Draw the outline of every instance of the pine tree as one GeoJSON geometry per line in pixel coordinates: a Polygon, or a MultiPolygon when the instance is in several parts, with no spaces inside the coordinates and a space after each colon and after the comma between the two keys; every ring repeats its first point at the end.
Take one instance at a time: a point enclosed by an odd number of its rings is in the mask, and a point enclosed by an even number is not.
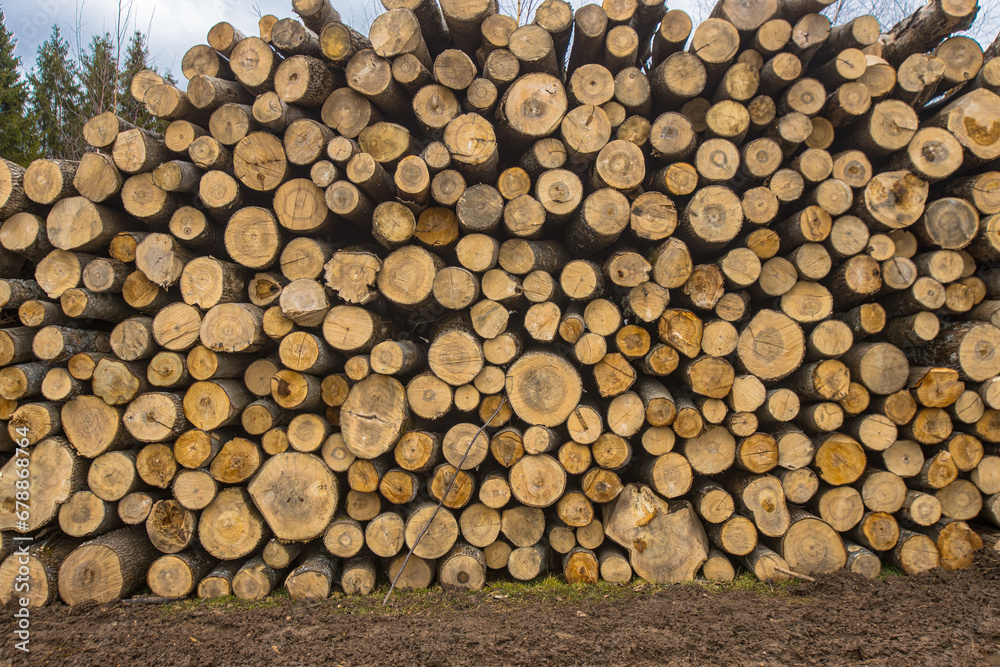
{"type": "Polygon", "coordinates": [[[161,132],[165,130],[166,123],[151,116],[143,104],[133,99],[130,92],[130,87],[133,76],[143,69],[156,69],[149,65],[148,37],[140,31],[134,31],[123,53],[119,53],[119,48],[114,35],[108,32],[93,37],[87,52],[80,56],[80,76],[82,99],[80,106],[84,120],[106,111],[113,111],[122,118],[137,126],[161,132]]]}
{"type": "Polygon", "coordinates": [[[82,117],[79,111],[80,96],[76,63],[69,56],[69,44],[62,36],[58,26],[54,26],[50,38],[38,48],[35,70],[29,77],[31,85],[31,109],[37,124],[37,136],[41,155],[48,157],[78,158],[84,147],[81,139],[82,117]]]}
{"type": "Polygon", "coordinates": [[[161,131],[165,128],[159,126],[163,123],[157,120],[146,110],[145,105],[135,100],[130,93],[130,84],[135,74],[144,69],[156,69],[149,66],[148,36],[139,31],[135,31],[130,38],[124,59],[120,66],[118,88],[118,113],[121,117],[138,126],[161,131]]]}
{"type": "Polygon", "coordinates": [[[16,41],[12,32],[7,29],[2,7],[0,7],[0,157],[25,165],[36,156],[36,143],[33,122],[28,109],[29,90],[19,71],[20,58],[13,55],[16,41]]]}
{"type": "Polygon", "coordinates": [[[80,110],[83,117],[87,119],[109,110],[116,110],[118,102],[118,93],[116,89],[118,68],[113,37],[109,32],[93,36],[88,50],[80,56],[80,84],[81,99],[80,110]]]}

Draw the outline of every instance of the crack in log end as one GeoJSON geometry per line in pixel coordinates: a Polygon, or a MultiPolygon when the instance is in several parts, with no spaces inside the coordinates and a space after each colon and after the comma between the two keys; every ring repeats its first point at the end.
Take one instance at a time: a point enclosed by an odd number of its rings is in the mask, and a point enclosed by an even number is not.
{"type": "Polygon", "coordinates": [[[377,422],[384,423],[388,423],[383,419],[379,415],[374,413],[370,414],[359,413],[355,412],[354,415],[359,419],[367,421],[377,422]]]}

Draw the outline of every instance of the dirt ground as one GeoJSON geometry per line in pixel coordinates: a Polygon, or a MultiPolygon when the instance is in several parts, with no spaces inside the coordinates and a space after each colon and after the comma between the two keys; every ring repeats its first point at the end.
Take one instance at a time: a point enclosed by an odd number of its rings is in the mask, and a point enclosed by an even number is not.
{"type": "Polygon", "coordinates": [[[0,665],[242,667],[308,665],[526,665],[734,665],[1000,665],[1000,558],[992,552],[982,552],[972,570],[952,573],[937,571],[914,577],[891,576],[873,582],[842,573],[808,583],[772,588],[743,579],[726,587],[710,584],[571,587],[551,579],[532,585],[493,584],[479,593],[412,592],[396,595],[388,608],[380,607],[381,597],[353,598],[339,597],[304,604],[279,595],[258,603],[188,601],[166,605],[117,603],[109,605],[53,606],[33,614],[30,660],[15,654],[10,633],[4,633],[0,665]]]}

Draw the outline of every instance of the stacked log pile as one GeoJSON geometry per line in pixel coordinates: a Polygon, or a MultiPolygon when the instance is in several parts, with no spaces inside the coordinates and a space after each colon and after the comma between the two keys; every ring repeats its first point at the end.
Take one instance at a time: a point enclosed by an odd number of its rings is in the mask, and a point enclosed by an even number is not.
{"type": "Polygon", "coordinates": [[[184,89],[144,71],[130,83],[133,96],[169,125],[162,137],[104,113],[88,121],[83,136],[95,150],[80,160],[0,164],[1,449],[0,600],[7,601],[23,561],[8,555],[27,535],[31,604],[117,600],[147,583],[154,595],[259,598],[284,585],[295,599],[370,592],[384,576],[403,587],[479,588],[497,570],[524,581],[554,571],[571,582],[730,579],[740,567],[767,581],[844,569],[875,577],[886,561],[909,573],[968,567],[972,552],[1000,534],[1000,45],[986,50],[963,35],[979,10],[974,0],[932,1],[886,33],[870,15],[832,28],[821,0],[722,0],[702,24],[656,0],[609,0],[574,11],[565,0],[544,0],[527,26],[499,13],[491,0],[388,0],[366,36],[345,25],[327,0],[293,0],[298,19],[263,17],[258,37],[221,22],[183,58],[184,89]]]}

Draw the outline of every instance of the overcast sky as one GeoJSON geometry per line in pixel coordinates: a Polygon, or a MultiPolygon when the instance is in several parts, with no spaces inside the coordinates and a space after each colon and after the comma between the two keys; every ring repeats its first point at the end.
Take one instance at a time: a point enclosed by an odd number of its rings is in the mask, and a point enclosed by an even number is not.
{"type": "MultiPolygon", "coordinates": [[[[258,15],[273,14],[279,17],[294,16],[291,10],[291,0],[130,0],[122,0],[123,11],[127,12],[131,4],[131,26],[149,34],[151,54],[157,67],[162,70],[169,69],[180,79],[180,63],[185,51],[193,45],[205,42],[208,30],[219,21],[230,21],[248,35],[257,34],[258,15]]],[[[6,16],[6,24],[18,40],[16,55],[21,56],[23,68],[29,69],[33,66],[37,49],[48,37],[54,24],[58,25],[75,50],[78,35],[85,48],[92,35],[108,30],[115,34],[119,0],[0,0],[6,16]]],[[[367,26],[374,15],[383,10],[379,0],[331,0],[346,22],[367,34],[367,26]]],[[[695,0],[670,1],[670,7],[690,10],[695,0]]],[[[591,0],[570,0],[575,8],[591,0]]]]}
{"type": "MultiPolygon", "coordinates": [[[[127,12],[131,4],[130,27],[149,33],[150,51],[158,68],[172,70],[180,79],[180,63],[185,51],[193,45],[205,42],[208,30],[219,21],[227,20],[249,35],[257,35],[258,14],[273,14],[280,17],[291,16],[291,0],[130,0],[122,0],[123,13],[127,12]]],[[[107,30],[115,34],[119,0],[9,0],[0,4],[4,9],[7,25],[18,40],[16,55],[21,56],[23,66],[29,70],[33,65],[37,49],[48,37],[54,24],[58,25],[75,50],[78,32],[85,47],[92,36],[107,30]]],[[[364,7],[373,0],[332,0],[348,24],[365,25],[364,7]]]]}

